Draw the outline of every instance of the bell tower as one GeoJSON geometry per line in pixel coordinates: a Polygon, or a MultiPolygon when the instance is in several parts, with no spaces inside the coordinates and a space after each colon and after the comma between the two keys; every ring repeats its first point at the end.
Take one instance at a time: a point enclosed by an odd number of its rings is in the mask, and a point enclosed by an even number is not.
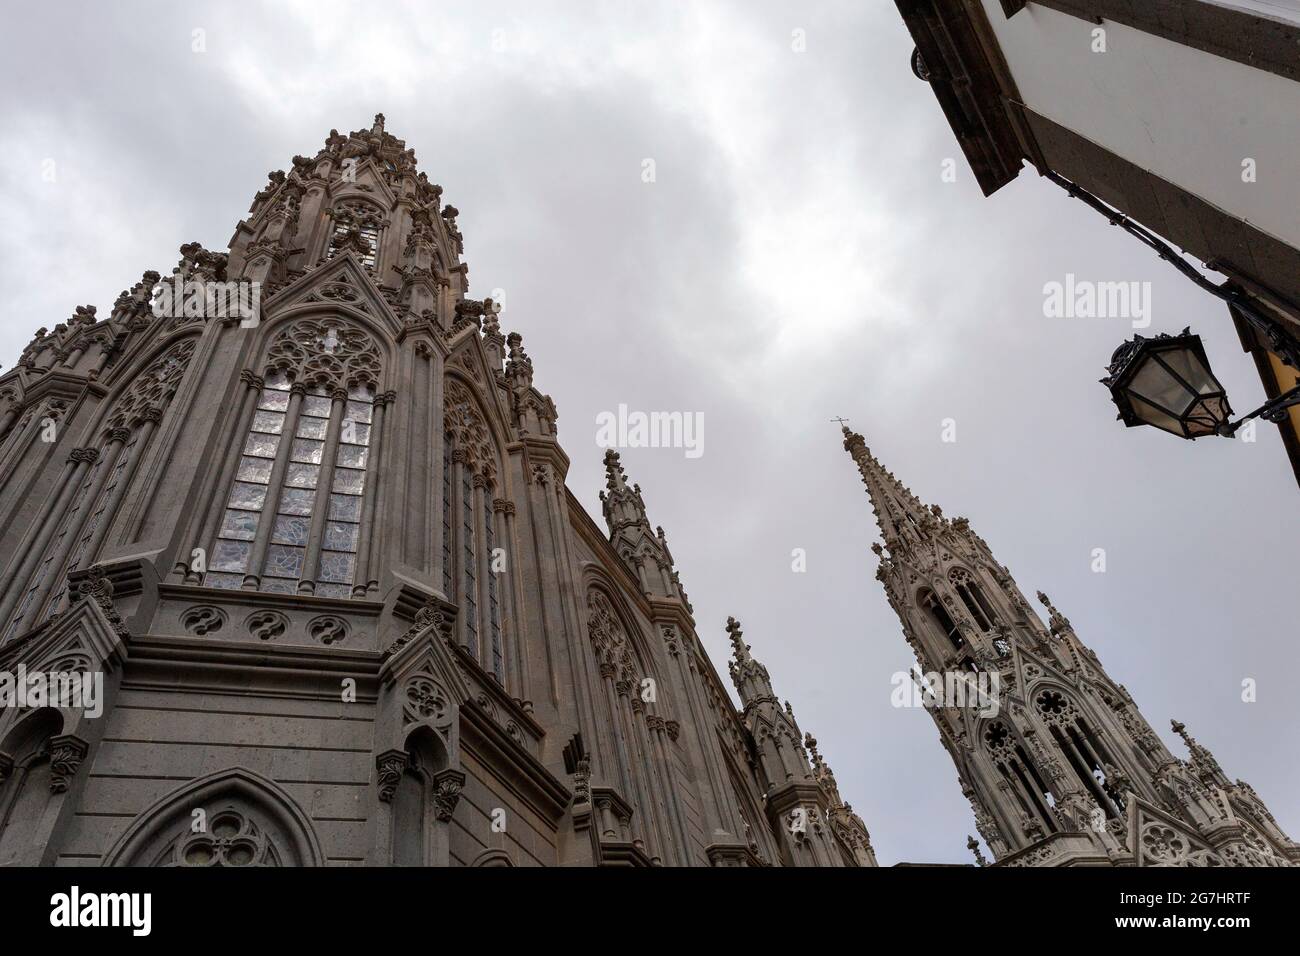
{"type": "Polygon", "coordinates": [[[976,678],[994,689],[992,700],[957,700],[939,692],[925,701],[974,813],[978,830],[1000,865],[1277,865],[1300,861],[1300,848],[1285,835],[1248,785],[1228,780],[1210,754],[1174,725],[1188,743],[1191,760],[1176,758],[1156,735],[1125,688],[1114,681],[1044,593],[1036,594],[1049,617],[1043,624],[1008,571],[964,517],[946,518],[939,506],[926,506],[878,461],[860,435],[843,425],[844,447],[860,470],[883,540],[871,546],[879,561],[876,575],[932,688],[955,686],[950,677],[976,678]]]}

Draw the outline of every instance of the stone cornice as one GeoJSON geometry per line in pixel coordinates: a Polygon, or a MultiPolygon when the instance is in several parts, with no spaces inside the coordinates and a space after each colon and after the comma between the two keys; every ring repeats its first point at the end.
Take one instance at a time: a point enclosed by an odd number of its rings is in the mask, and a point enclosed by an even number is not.
{"type": "Polygon", "coordinates": [[[564,815],[572,797],[571,791],[538,760],[507,734],[476,702],[468,701],[459,708],[461,745],[488,767],[509,767],[516,771],[509,779],[502,777],[497,778],[544,818],[556,823],[564,815]]]}

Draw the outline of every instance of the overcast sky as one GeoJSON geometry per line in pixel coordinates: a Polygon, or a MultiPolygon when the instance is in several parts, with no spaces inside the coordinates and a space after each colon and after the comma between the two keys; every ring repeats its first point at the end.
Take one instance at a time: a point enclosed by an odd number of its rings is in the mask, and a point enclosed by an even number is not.
{"type": "Polygon", "coordinates": [[[1274,427],[1261,428],[1255,444],[1218,438],[1186,443],[1148,428],[1124,430],[1099,379],[1129,320],[1044,318],[1044,283],[1079,279],[1152,282],[1152,332],[1194,327],[1239,413],[1262,402],[1262,388],[1221,304],[1032,170],[988,200],[982,197],[930,90],[908,70],[912,43],[892,2],[607,3],[335,4],[316,1],[275,5],[171,3],[9,5],[0,58],[0,273],[8,304],[0,319],[0,363],[10,368],[38,325],[52,327],[85,303],[107,316],[115,295],[151,268],[168,274],[187,240],[223,250],[268,172],[319,149],[330,128],[365,129],[379,110],[460,212],[472,297],[504,291],[503,327],[523,333],[539,387],[556,399],[573,492],[598,517],[603,476],[595,416],[618,407],[703,414],[703,455],[690,459],[679,449],[625,449],[622,461],[666,532],[710,655],[725,674],[725,618],[732,614],[836,772],[842,793],[865,818],[881,862],[970,862],[964,841],[975,825],[932,721],[923,711],[890,707],[890,677],[913,661],[875,575],[876,524],[832,417],[843,415],[920,498],[967,517],[1028,594],[1044,589],[1178,754],[1171,715],[1217,754],[1227,774],[1250,781],[1291,836],[1300,838],[1300,654],[1296,654],[1296,487],[1274,427]],[[1258,702],[1241,702],[1242,679],[1258,680],[1258,702]],[[791,571],[793,548],[807,550],[807,573],[791,571]],[[1106,573],[1091,571],[1093,548],[1106,549],[1106,573]],[[944,159],[956,158],[956,182],[940,180],[944,159]],[[941,441],[947,418],[956,420],[956,442],[941,441]],[[643,160],[654,159],[655,182],[643,182],[643,160]]]}

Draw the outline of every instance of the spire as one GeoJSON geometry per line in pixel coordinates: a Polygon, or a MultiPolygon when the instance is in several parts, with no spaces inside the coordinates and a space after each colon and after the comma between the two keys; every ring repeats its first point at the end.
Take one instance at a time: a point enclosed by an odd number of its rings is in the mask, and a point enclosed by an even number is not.
{"type": "Polygon", "coordinates": [[[1048,596],[1040,590],[1036,595],[1038,600],[1049,613],[1049,627],[1053,636],[1060,637],[1067,633],[1072,633],[1072,627],[1068,619],[1063,616],[1054,606],[1048,596]]]}
{"type": "Polygon", "coordinates": [[[1190,765],[1197,775],[1203,778],[1212,777],[1226,785],[1228,779],[1210,750],[1202,745],[1187,732],[1185,724],[1175,719],[1171,719],[1171,727],[1174,732],[1179,735],[1188,749],[1191,758],[1190,765]]]}
{"type": "Polygon", "coordinates": [[[733,617],[728,617],[726,628],[733,647],[733,658],[729,663],[729,671],[739,694],[743,706],[747,707],[756,700],[767,699],[775,701],[775,696],[767,669],[752,657],[750,646],[743,641],[743,633],[739,622],[733,617]]]}
{"type": "Polygon", "coordinates": [[[828,801],[832,807],[839,806],[843,804],[833,772],[820,753],[818,747],[816,739],[809,733],[805,733],[804,740],[805,746],[810,753],[814,778],[827,794],[828,801]]]}
{"type": "Polygon", "coordinates": [[[517,390],[531,388],[533,380],[533,365],[523,346],[523,336],[516,332],[512,332],[507,337],[506,342],[509,350],[505,371],[507,379],[511,381],[517,390]]]}
{"type": "Polygon", "coordinates": [[[600,493],[603,510],[612,539],[616,539],[624,529],[643,526],[648,530],[650,526],[639,485],[634,484],[629,487],[619,453],[609,448],[603,458],[606,475],[606,491],[600,493]]]}
{"type": "Polygon", "coordinates": [[[638,578],[645,594],[650,597],[682,600],[689,613],[690,609],[673,563],[662,527],[652,531],[639,485],[629,485],[618,452],[608,448],[605,454],[606,490],[600,493],[603,513],[609,530],[611,544],[638,578]]]}
{"type": "Polygon", "coordinates": [[[862,435],[850,430],[847,424],[842,424],[844,447],[856,463],[871,500],[877,522],[887,546],[918,532],[921,527],[937,518],[942,520],[942,512],[936,507],[928,508],[917,497],[880,463],[867,446],[862,435]]]}

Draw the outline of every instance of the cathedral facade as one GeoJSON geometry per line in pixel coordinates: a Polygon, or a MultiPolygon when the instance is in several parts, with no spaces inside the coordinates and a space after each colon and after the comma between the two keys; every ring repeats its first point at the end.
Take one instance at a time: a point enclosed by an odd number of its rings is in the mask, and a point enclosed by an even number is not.
{"type": "Polygon", "coordinates": [[[470,299],[456,212],[378,115],[372,128],[329,137],[323,149],[270,176],[224,253],[187,244],[171,277],[149,271],[102,316],[89,306],[33,340],[0,383],[0,673],[100,682],[96,707],[63,696],[12,701],[0,711],[0,865],[531,865],[874,866],[869,834],[731,621],[738,711],[703,649],[663,531],[652,527],[639,487],[627,481],[616,452],[607,453],[602,531],[569,492],[554,402],[534,385],[534,368],[518,334],[504,335],[493,301],[470,299]]]}
{"type": "MultiPolygon", "coordinates": [[[[1213,755],[1174,720],[1171,725],[1187,746],[1189,760],[1173,755],[1148,724],[1124,686],[1115,682],[1045,594],[1036,594],[1050,616],[1044,627],[1012,577],[964,517],[946,518],[938,505],[926,506],[873,456],[863,437],[843,425],[844,443],[865,484],[883,541],[871,547],[879,559],[877,573],[923,675],[965,674],[995,689],[996,708],[979,699],[948,700],[934,682],[924,702],[957,769],[959,784],[996,866],[1288,866],[1300,863],[1300,847],[1285,834],[1249,783],[1229,779],[1213,755]]],[[[968,844],[981,865],[988,864],[973,836],[968,844]]]]}

